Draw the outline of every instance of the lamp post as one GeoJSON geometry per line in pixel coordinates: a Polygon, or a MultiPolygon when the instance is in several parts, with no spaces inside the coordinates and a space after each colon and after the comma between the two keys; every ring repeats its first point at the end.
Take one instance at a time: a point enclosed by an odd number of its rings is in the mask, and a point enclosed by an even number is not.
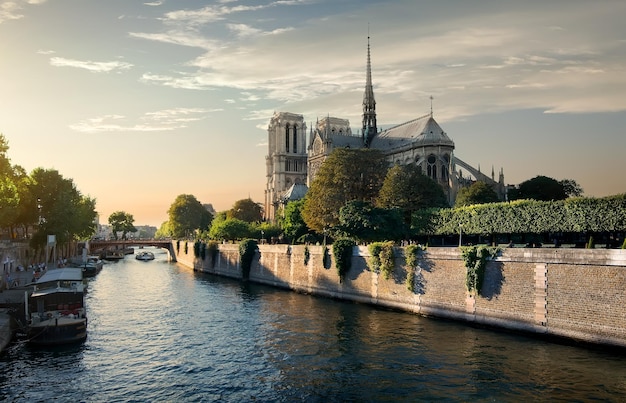
{"type": "Polygon", "coordinates": [[[462,245],[462,230],[463,226],[462,223],[459,223],[459,247],[463,246],[462,245]]]}

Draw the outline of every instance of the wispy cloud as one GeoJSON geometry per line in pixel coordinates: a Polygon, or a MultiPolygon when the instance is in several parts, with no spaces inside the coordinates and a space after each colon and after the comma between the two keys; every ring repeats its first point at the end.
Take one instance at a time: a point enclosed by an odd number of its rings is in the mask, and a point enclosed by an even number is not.
{"type": "Polygon", "coordinates": [[[7,1],[5,0],[0,3],[0,24],[8,20],[14,20],[23,18],[24,16],[22,12],[26,5],[36,5],[41,4],[46,2],[46,0],[19,0],[7,1]]]}
{"type": "Polygon", "coordinates": [[[134,66],[129,63],[118,61],[105,62],[85,61],[56,57],[50,58],[50,65],[58,67],[71,67],[83,69],[93,72],[98,72],[98,73],[124,70],[128,70],[134,66]]]}
{"type": "Polygon", "coordinates": [[[88,133],[125,132],[149,132],[170,131],[187,127],[189,123],[205,119],[211,113],[221,111],[221,109],[183,108],[172,108],[153,112],[149,112],[134,120],[122,115],[105,115],[98,117],[87,119],[75,124],[69,126],[71,129],[79,132],[88,133]]]}

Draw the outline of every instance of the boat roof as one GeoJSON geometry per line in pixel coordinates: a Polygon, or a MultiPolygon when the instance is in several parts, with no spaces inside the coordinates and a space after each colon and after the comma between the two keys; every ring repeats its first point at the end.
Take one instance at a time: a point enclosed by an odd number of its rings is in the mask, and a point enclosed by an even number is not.
{"type": "Polygon", "coordinates": [[[66,287],[62,288],[48,288],[34,291],[31,295],[32,298],[40,297],[53,294],[64,293],[70,293],[74,294],[78,292],[83,292],[83,291],[82,287],[73,288],[69,288],[66,287]]]}
{"type": "Polygon", "coordinates": [[[50,282],[61,281],[82,281],[83,277],[81,268],[76,268],[66,267],[64,268],[52,269],[48,270],[37,280],[37,284],[50,282]]]}

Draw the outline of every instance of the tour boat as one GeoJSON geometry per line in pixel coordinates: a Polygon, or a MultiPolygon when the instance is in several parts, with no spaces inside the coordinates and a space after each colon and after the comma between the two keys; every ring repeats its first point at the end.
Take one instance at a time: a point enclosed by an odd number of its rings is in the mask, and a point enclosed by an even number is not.
{"type": "Polygon", "coordinates": [[[154,254],[152,252],[146,251],[142,251],[136,255],[136,258],[137,260],[146,261],[154,260],[155,258],[154,254]]]}
{"type": "Polygon", "coordinates": [[[97,256],[88,256],[82,262],[73,264],[74,268],[75,267],[81,268],[83,272],[83,277],[93,277],[101,271],[103,267],[103,261],[97,256]]]}
{"type": "Polygon", "coordinates": [[[51,269],[46,272],[38,279],[28,300],[29,324],[27,330],[27,341],[34,345],[55,345],[79,342],[85,340],[87,333],[87,321],[85,305],[85,299],[86,287],[83,281],[83,273],[81,268],[67,268],[51,269]]]}

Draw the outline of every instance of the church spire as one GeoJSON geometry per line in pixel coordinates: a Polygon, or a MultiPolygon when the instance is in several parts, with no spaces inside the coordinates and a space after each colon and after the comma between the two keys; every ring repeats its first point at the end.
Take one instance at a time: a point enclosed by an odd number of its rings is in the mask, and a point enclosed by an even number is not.
{"type": "Polygon", "coordinates": [[[375,108],[376,104],[374,96],[371,73],[370,42],[369,32],[368,31],[367,53],[366,82],[363,103],[363,118],[362,137],[365,147],[369,147],[370,143],[377,132],[376,113],[375,108]]]}

